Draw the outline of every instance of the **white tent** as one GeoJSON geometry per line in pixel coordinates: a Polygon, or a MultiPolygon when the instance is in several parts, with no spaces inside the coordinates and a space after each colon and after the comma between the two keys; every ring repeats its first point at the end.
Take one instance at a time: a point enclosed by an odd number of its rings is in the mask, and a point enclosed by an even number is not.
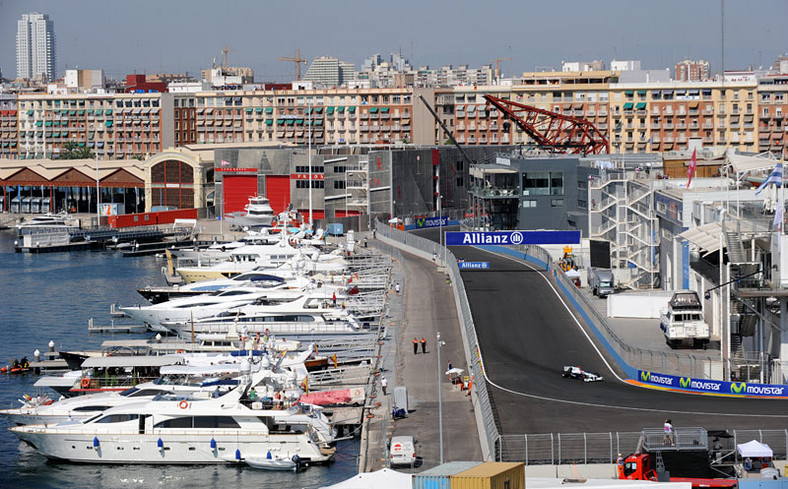
{"type": "Polygon", "coordinates": [[[361,473],[351,478],[337,484],[323,487],[322,489],[375,489],[384,487],[388,489],[411,489],[412,485],[412,475],[385,468],[375,472],[361,473]]]}
{"type": "Polygon", "coordinates": [[[770,447],[755,440],[749,442],[737,445],[737,450],[740,456],[754,458],[769,457],[773,457],[773,452],[770,447]]]}

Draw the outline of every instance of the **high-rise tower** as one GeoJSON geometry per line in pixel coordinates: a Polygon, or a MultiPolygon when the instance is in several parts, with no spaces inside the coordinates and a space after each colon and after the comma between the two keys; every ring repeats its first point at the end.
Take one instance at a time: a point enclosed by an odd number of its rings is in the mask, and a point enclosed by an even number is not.
{"type": "Polygon", "coordinates": [[[55,78],[56,54],[55,46],[54,23],[46,14],[36,13],[24,14],[18,22],[17,41],[17,77],[27,79],[43,76],[45,80],[52,82],[55,78]]]}

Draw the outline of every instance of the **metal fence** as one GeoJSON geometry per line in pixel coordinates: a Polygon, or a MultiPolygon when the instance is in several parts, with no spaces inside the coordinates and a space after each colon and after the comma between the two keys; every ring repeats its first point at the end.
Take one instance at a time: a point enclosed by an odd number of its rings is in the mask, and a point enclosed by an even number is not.
{"type": "MultiPolygon", "coordinates": [[[[502,461],[524,461],[526,465],[557,465],[581,463],[615,463],[618,453],[628,454],[636,451],[641,432],[603,432],[601,433],[560,433],[513,435],[501,435],[495,459],[502,461]]],[[[735,450],[735,445],[753,440],[768,444],[773,451],[775,459],[785,459],[788,452],[788,430],[734,430],[729,432],[732,436],[727,442],[727,450],[735,450]]]]}
{"type": "Polygon", "coordinates": [[[465,355],[468,362],[469,371],[473,378],[472,393],[477,420],[481,428],[480,431],[483,455],[487,461],[496,457],[499,434],[488,391],[483,362],[470,307],[455,256],[445,248],[432,241],[388,226],[377,222],[376,231],[379,235],[396,241],[408,247],[421,252],[416,254],[445,262],[447,275],[452,284],[457,304],[459,322],[464,337],[466,350],[465,355]]]}

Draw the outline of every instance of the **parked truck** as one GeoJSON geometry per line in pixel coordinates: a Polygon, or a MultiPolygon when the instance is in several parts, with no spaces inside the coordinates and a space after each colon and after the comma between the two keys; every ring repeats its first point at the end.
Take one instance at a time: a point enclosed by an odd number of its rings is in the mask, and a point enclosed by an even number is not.
{"type": "Polygon", "coordinates": [[[696,292],[692,291],[683,291],[674,293],[666,308],[661,309],[661,319],[660,328],[664,334],[668,345],[673,348],[683,344],[690,344],[694,347],[705,349],[710,338],[710,329],[703,316],[702,304],[696,292]]]}
{"type": "Polygon", "coordinates": [[[618,479],[649,480],[665,482],[690,482],[693,488],[736,488],[738,484],[733,456],[733,452],[727,454],[719,453],[712,454],[709,450],[709,433],[704,428],[675,428],[670,436],[662,429],[643,429],[635,452],[627,456],[618,466],[618,479]]]}
{"type": "Polygon", "coordinates": [[[611,270],[607,269],[590,268],[588,272],[588,284],[591,289],[593,294],[599,297],[606,297],[614,292],[614,276],[611,270]]]}

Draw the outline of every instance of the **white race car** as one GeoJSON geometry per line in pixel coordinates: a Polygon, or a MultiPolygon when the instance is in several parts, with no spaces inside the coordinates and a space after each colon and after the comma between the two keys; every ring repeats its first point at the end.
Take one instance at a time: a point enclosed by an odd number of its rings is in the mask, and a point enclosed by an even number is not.
{"type": "Polygon", "coordinates": [[[589,382],[602,381],[603,377],[597,373],[585,371],[579,367],[575,366],[564,366],[562,376],[565,378],[569,378],[581,380],[585,382],[589,382]]]}

